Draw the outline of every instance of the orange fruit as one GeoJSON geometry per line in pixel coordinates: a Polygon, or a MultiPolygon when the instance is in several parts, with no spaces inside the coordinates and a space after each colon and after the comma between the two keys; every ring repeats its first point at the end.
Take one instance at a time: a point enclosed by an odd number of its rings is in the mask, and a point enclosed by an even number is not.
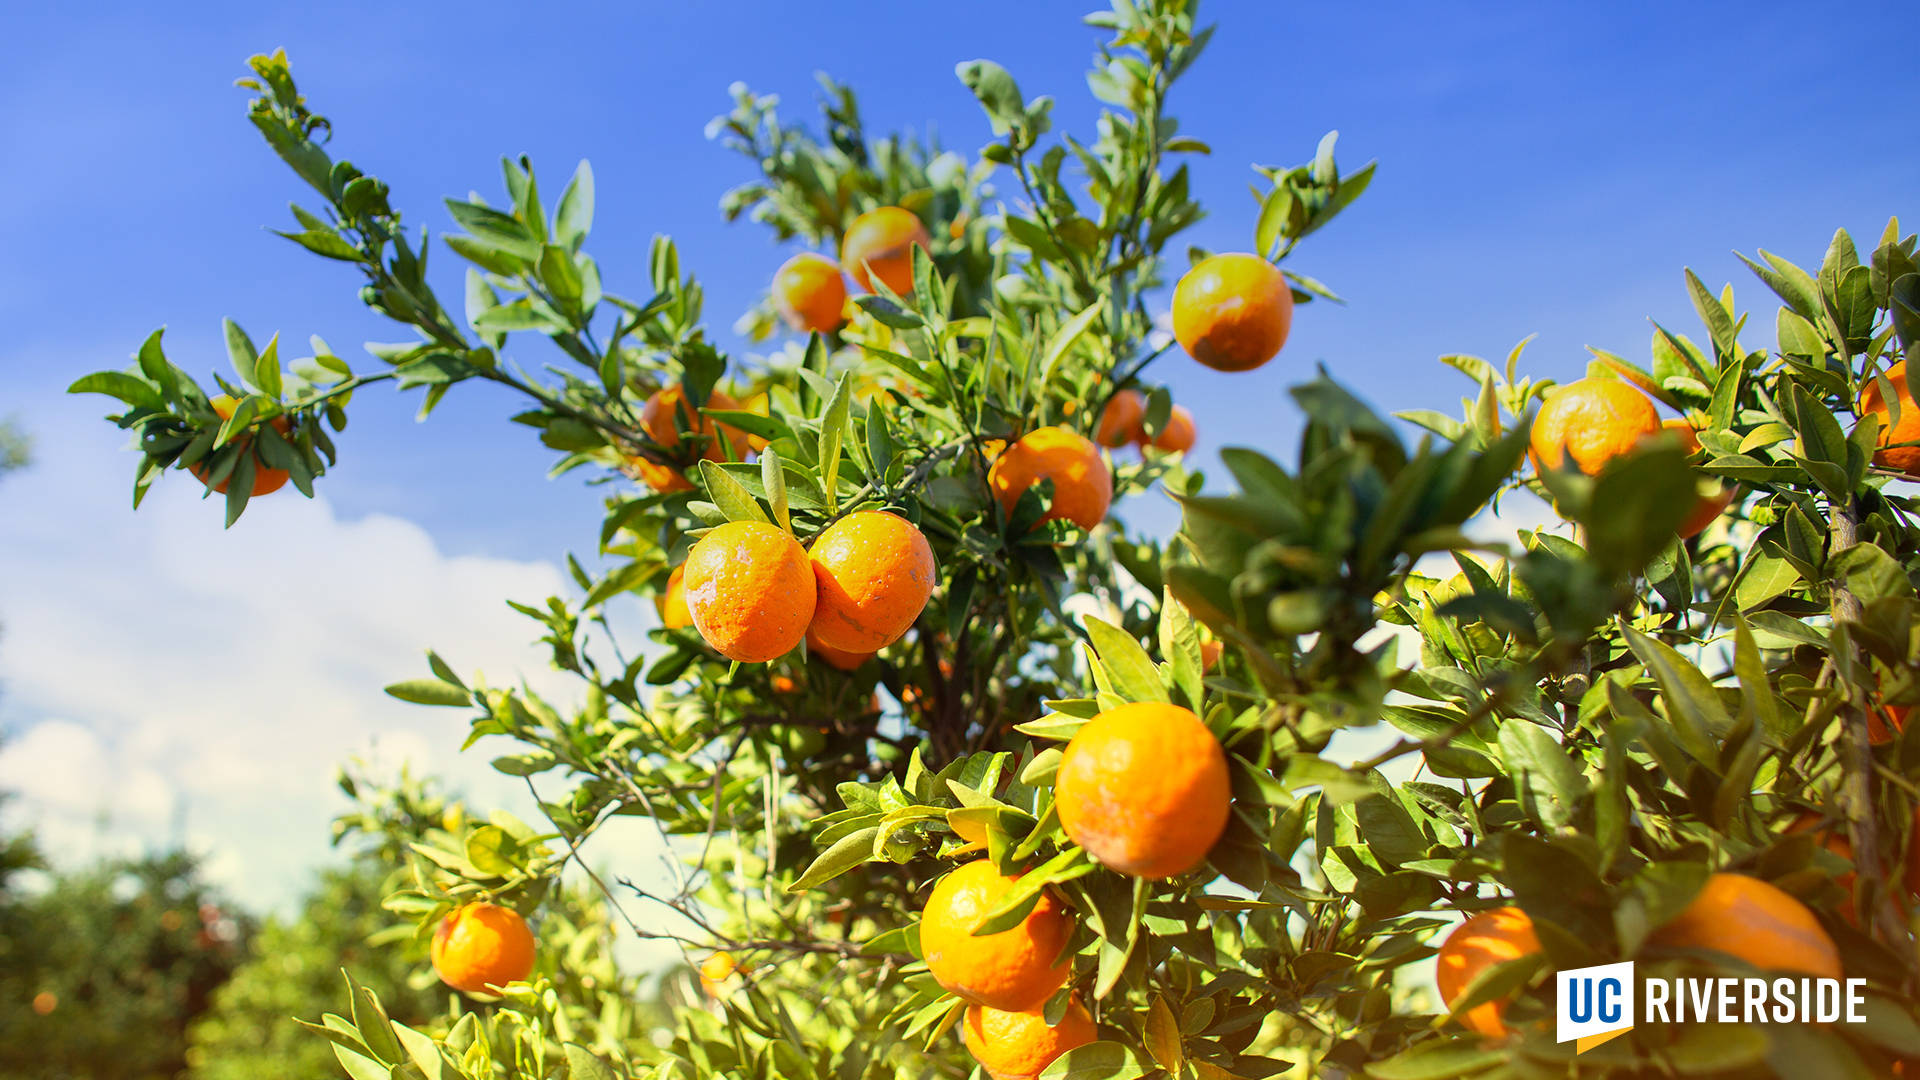
{"type": "Polygon", "coordinates": [[[799,685],[789,676],[782,674],[773,676],[770,681],[772,690],[778,694],[792,694],[799,685]]]}
{"type": "MultiPolygon", "coordinates": [[[[735,458],[736,444],[744,443],[744,433],[724,425],[716,427],[712,420],[689,405],[683,388],[676,384],[656,391],[648,397],[642,408],[640,420],[643,429],[650,439],[662,447],[670,449],[681,443],[683,425],[689,434],[706,437],[708,441],[700,456],[718,462],[735,458]]],[[[712,390],[704,407],[738,411],[740,406],[738,402],[722,391],[712,390]]]]}
{"type": "Polygon", "coordinates": [[[782,656],[799,644],[815,611],[816,589],[807,554],[792,536],[769,523],[736,521],[713,528],[694,545],[683,565],[687,603],[695,625],[709,646],[730,659],[745,662],[762,662],[782,656]]]}
{"type": "Polygon", "coordinates": [[[663,627],[667,629],[679,629],[693,624],[691,614],[687,604],[684,581],[685,567],[684,563],[673,568],[664,591],[656,595],[655,604],[663,627]]]}
{"type": "Polygon", "coordinates": [[[1223,644],[1216,640],[1205,640],[1200,643],[1200,650],[1203,673],[1210,673],[1218,663],[1223,651],[1223,644]]]}
{"type": "Polygon", "coordinates": [[[920,937],[923,957],[939,985],[972,1004],[1007,1010],[1037,1009],[1069,979],[1072,964],[1060,955],[1074,931],[1073,918],[1050,894],[1044,894],[1019,925],[992,935],[976,936],[972,932],[999,903],[1018,878],[1001,874],[990,860],[982,859],[962,865],[947,875],[935,887],[922,914],[920,937]]]}
{"type": "MultiPolygon", "coordinates": [[[[1691,538],[1702,531],[1722,514],[1732,502],[1735,492],[1731,485],[1720,483],[1719,493],[1715,495],[1701,495],[1678,529],[1677,534],[1681,539],[1691,538]]],[[[1686,453],[1690,456],[1701,451],[1702,445],[1694,428],[1685,420],[1674,419],[1663,422],[1663,429],[1677,434],[1686,453]]]]}
{"type": "MultiPolygon", "coordinates": [[[[288,470],[267,467],[255,453],[254,458],[255,468],[250,497],[258,497],[275,492],[285,485],[291,477],[288,470]]],[[[209,398],[209,404],[222,421],[232,418],[239,403],[231,395],[222,394],[209,398]]],[[[284,436],[290,435],[291,423],[288,417],[281,415],[273,418],[270,422],[275,431],[284,436]]],[[[211,471],[203,460],[190,467],[189,472],[205,484],[211,471]]],[[[253,442],[253,435],[239,435],[233,441],[240,446],[242,453],[247,452],[253,442]]],[[[232,473],[227,478],[211,485],[215,493],[224,494],[229,490],[232,473]]]]}
{"type": "MultiPolygon", "coordinates": [[[[1884,447],[1892,443],[1920,441],[1920,407],[1916,405],[1907,388],[1905,376],[1905,360],[1894,363],[1883,375],[1892,385],[1901,410],[1897,424],[1892,422],[1890,408],[1884,398],[1878,379],[1867,382],[1862,388],[1858,404],[1860,415],[1876,415],[1880,425],[1878,444],[1884,447]]],[[[1920,478],[1920,445],[1879,450],[1873,457],[1874,463],[1884,468],[1899,471],[1911,478],[1920,478]]]]}
{"type": "Polygon", "coordinates": [[[818,657],[836,669],[848,672],[856,670],[875,654],[871,652],[859,652],[837,649],[822,642],[810,630],[805,638],[810,654],[818,657]]]}
{"type": "Polygon", "coordinates": [[[1653,943],[1678,948],[1706,949],[1721,952],[1765,970],[1802,972],[1813,976],[1839,978],[1842,971],[1837,949],[1812,912],[1798,900],[1768,882],[1734,873],[1713,873],[1694,902],[1649,938],[1653,943]]]}
{"type": "Polygon", "coordinates": [[[1196,431],[1192,415],[1184,406],[1173,405],[1167,422],[1158,435],[1148,440],[1143,429],[1139,435],[1142,445],[1169,452],[1184,452],[1191,449],[1196,439],[1196,431]]]}
{"type": "MultiPolygon", "coordinates": [[[[1441,998],[1449,1007],[1483,971],[1498,964],[1540,951],[1541,947],[1529,917],[1518,907],[1507,906],[1478,914],[1466,920],[1450,933],[1437,954],[1436,981],[1441,998]]],[[[1502,1019],[1507,1002],[1495,999],[1475,1007],[1458,1016],[1459,1023],[1471,1030],[1497,1039],[1508,1032],[1502,1019]]]]}
{"type": "Polygon", "coordinates": [[[824,256],[810,252],[802,252],[787,260],[777,271],[772,284],[772,298],[776,312],[795,331],[829,333],[842,326],[847,292],[839,266],[824,256]]]}
{"type": "Polygon", "coordinates": [[[852,653],[871,653],[899,639],[913,624],[930,598],[937,574],[931,547],[917,527],[898,515],[875,511],[853,513],[826,528],[814,540],[810,555],[818,597],[809,633],[823,644],[852,653]]]}
{"type": "Polygon", "coordinates": [[[527,978],[534,968],[535,940],[524,919],[514,910],[484,901],[465,905],[443,918],[429,947],[433,969],[444,984],[467,993],[498,993],[496,988],[527,978]]]}
{"type": "Polygon", "coordinates": [[[920,219],[911,212],[896,206],[886,206],[859,215],[847,228],[841,245],[841,263],[863,290],[874,291],[873,281],[877,279],[896,294],[909,297],[913,292],[912,249],[917,246],[930,251],[930,237],[920,219]]]}
{"type": "Polygon", "coordinates": [[[1529,452],[1537,472],[1561,468],[1568,458],[1579,471],[1591,475],[1599,472],[1608,462],[1635,449],[1644,437],[1659,433],[1662,424],[1651,400],[1639,390],[1621,380],[1589,376],[1561,386],[1550,394],[1532,422],[1529,452]]]}
{"type": "Polygon", "coordinates": [[[961,1029],[964,1044],[993,1080],[1032,1080],[1062,1054],[1097,1040],[1097,1032],[1092,1017],[1076,997],[1070,1000],[1058,1026],[1048,1027],[1043,1010],[1007,1011],[972,1005],[966,1011],[961,1029]]]}
{"type": "Polygon", "coordinates": [[[1892,742],[1900,732],[1904,731],[1910,707],[1902,705],[1888,705],[1869,713],[1868,720],[1869,741],[1873,745],[1882,745],[1892,742]]]}
{"type": "Polygon", "coordinates": [[[1127,389],[1114,394],[1103,410],[1096,429],[1095,442],[1110,448],[1117,448],[1139,439],[1146,406],[1144,395],[1139,390],[1127,389]]]}
{"type": "MultiPolygon", "coordinates": [[[[1823,827],[1823,817],[1810,812],[1800,815],[1786,830],[1790,835],[1817,830],[1816,836],[1826,849],[1851,863],[1854,858],[1850,840],[1846,833],[1844,824],[1836,823],[1829,827],[1823,827]]],[[[1910,844],[1906,866],[1900,880],[1912,898],[1920,902],[1920,805],[1914,809],[1913,828],[1916,841],[1910,844]]],[[[1834,883],[1851,895],[1856,891],[1857,871],[1850,870],[1834,876],[1834,883]]],[[[1850,924],[1858,925],[1854,905],[1849,905],[1839,912],[1850,924]]],[[[1883,853],[1889,865],[1898,849],[1890,837],[1884,837],[1888,844],[1883,853]]]]}
{"type": "Polygon", "coordinates": [[[1253,254],[1235,253],[1210,256],[1191,268],[1177,284],[1171,311],[1175,336],[1185,351],[1202,364],[1219,371],[1238,372],[1254,369],[1268,362],[1282,349],[1288,337],[1294,306],[1292,291],[1278,267],[1253,254]]]}
{"type": "Polygon", "coordinates": [[[1053,481],[1054,489],[1052,505],[1040,521],[1064,519],[1090,531],[1105,518],[1112,496],[1112,475],[1094,443],[1076,433],[1059,427],[1044,427],[1034,430],[1004,450],[993,462],[989,472],[989,486],[1005,512],[1010,514],[1024,492],[1045,478],[1053,481]]]}
{"type": "Polygon", "coordinates": [[[752,971],[752,966],[738,963],[729,952],[719,951],[710,955],[703,961],[699,970],[699,977],[702,988],[710,997],[719,998],[727,991],[726,982],[737,974],[744,975],[752,971]]]}
{"type": "Polygon", "coordinates": [[[31,1002],[31,1007],[36,1015],[45,1016],[55,1011],[58,1006],[58,997],[53,991],[42,991],[35,994],[31,1002]]]}
{"type": "Polygon", "coordinates": [[[1055,779],[1055,800],[1060,822],[1069,837],[1105,866],[1138,878],[1169,878],[1198,868],[1227,825],[1230,811],[1230,780],[1225,754],[1212,732],[1188,709],[1162,702],[1128,703],[1103,712],[1079,729],[1067,746],[1055,779]]]}

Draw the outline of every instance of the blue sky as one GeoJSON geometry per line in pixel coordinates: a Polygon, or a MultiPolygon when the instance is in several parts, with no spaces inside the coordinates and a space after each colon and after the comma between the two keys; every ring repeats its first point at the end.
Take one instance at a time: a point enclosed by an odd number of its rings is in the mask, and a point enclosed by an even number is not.
{"type": "MultiPolygon", "coordinates": [[[[120,364],[151,328],[166,323],[171,356],[197,372],[225,367],[218,320],[232,315],[257,337],[323,335],[338,348],[394,335],[357,303],[352,275],[269,234],[302,189],[252,132],[233,81],[247,54],[285,45],[310,102],[336,122],[335,152],[386,180],[416,226],[448,227],[440,198],[476,189],[497,199],[502,153],[530,153],[553,193],[582,156],[599,181],[594,249],[611,291],[642,294],[648,238],[668,231],[707,288],[709,318],[721,341],[785,255],[758,226],[724,224],[716,200],[749,166],[702,136],[733,79],[782,95],[789,119],[811,114],[816,69],[855,85],[871,129],[930,128],[969,158],[989,134],[982,114],[953,74],[954,63],[984,55],[1004,63],[1028,95],[1053,94],[1056,126],[1086,133],[1094,112],[1082,81],[1096,33],[1078,23],[1085,1],[797,5],[766,1],[704,4],[333,4],[323,18],[292,5],[44,5],[11,16],[0,52],[0,230],[13,257],[0,261],[0,414],[20,415],[39,438],[41,466],[0,486],[0,619],[9,629],[0,649],[0,726],[15,738],[57,720],[126,768],[143,768],[145,747],[226,727],[141,729],[124,701],[90,701],[59,689],[89,671],[48,672],[34,642],[100,640],[65,598],[95,588],[87,619],[131,619],[143,587],[130,570],[160,557],[156,517],[193,514],[182,492],[138,519],[124,508],[130,464],[96,400],[68,401],[58,391],[81,372],[120,364]]],[[[1381,159],[1372,191],[1292,262],[1351,300],[1302,309],[1283,357],[1253,375],[1215,375],[1177,356],[1156,370],[1199,418],[1202,454],[1238,443],[1289,455],[1296,418],[1283,390],[1320,363],[1382,409],[1451,408],[1468,384],[1434,360],[1448,351],[1497,356],[1532,332],[1527,371],[1565,379],[1581,371],[1586,343],[1644,356],[1651,317],[1691,333],[1681,266],[1761,307],[1750,341],[1770,336],[1771,305],[1729,252],[1764,247],[1811,263],[1839,224],[1869,244],[1892,212],[1920,221],[1920,142],[1904,103],[1920,100],[1920,68],[1873,59],[1920,28],[1913,4],[1657,4],[1309,5],[1213,0],[1202,11],[1222,29],[1172,107],[1214,155],[1193,161],[1195,191],[1212,212],[1188,239],[1224,251],[1251,242],[1250,163],[1295,165],[1334,127],[1345,166],[1381,159]]],[[[549,453],[503,417],[514,403],[487,390],[454,395],[425,428],[413,423],[414,398],[378,392],[360,399],[321,507],[273,507],[258,530],[206,531],[177,563],[169,602],[229,611],[191,581],[242,565],[271,593],[288,573],[332,578],[335,593],[402,571],[445,588],[418,596],[417,647],[478,630],[433,605],[487,585],[488,567],[536,586],[565,551],[591,549],[600,501],[575,480],[546,481],[549,453]],[[376,558],[388,541],[406,553],[371,573],[341,558],[376,558]]],[[[301,695],[360,669],[326,651],[352,624],[315,619],[318,661],[286,676],[301,695]]],[[[199,653],[258,647],[258,628],[210,619],[199,653]]],[[[458,734],[439,716],[420,723],[420,746],[453,743],[458,734]]],[[[157,780],[192,797],[198,779],[162,768],[157,780]]],[[[459,296],[456,260],[438,251],[443,290],[459,296]]],[[[159,661],[128,640],[129,660],[178,671],[182,657],[159,661]]],[[[549,355],[535,343],[518,357],[533,365],[549,355]]]]}

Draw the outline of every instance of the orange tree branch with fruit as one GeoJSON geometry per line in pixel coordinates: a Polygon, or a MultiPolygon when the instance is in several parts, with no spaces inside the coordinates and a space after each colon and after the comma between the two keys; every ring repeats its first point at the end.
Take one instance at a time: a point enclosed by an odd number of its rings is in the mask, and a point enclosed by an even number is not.
{"type": "Polygon", "coordinates": [[[1304,423],[1295,455],[1223,449],[1227,489],[1184,467],[1196,419],[1144,376],[1169,356],[1268,381],[1300,304],[1333,294],[1282,261],[1367,189],[1373,166],[1342,174],[1329,134],[1305,166],[1262,170],[1245,253],[1167,250],[1199,216],[1185,162],[1208,150],[1166,112],[1171,90],[1207,43],[1190,0],[1121,1],[1087,21],[1111,34],[1087,82],[1105,108],[1090,140],[1051,132],[1050,107],[990,60],[959,65],[994,135],[975,158],[864,128],[853,92],[827,81],[821,134],[783,122],[774,100],[740,86],[712,130],[758,169],[721,207],[805,244],[738,329],[777,346],[756,362],[725,358],[702,329],[702,289],[659,238],[636,299],[607,291],[587,242],[596,193],[584,163],[550,208],[526,159],[505,162],[506,204],[448,201],[467,281],[459,314],[439,299],[383,182],[332,156],[280,53],[252,59],[253,123],[322,201],[286,236],[361,273],[363,300],[414,332],[363,374],[323,343],[290,366],[227,324],[236,375],[210,397],[149,338],[132,369],[87,375],[73,389],[118,397],[141,454],[135,496],[171,470],[223,495],[229,524],[285,482],[310,495],[362,386],[421,390],[423,415],[458,385],[499,382],[529,399],[518,421],[606,492],[598,574],[569,559],[579,595],[520,605],[582,694],[565,706],[429,659],[430,675],[388,688],[406,701],[471,710],[470,736],[516,743],[493,766],[523,780],[545,819],[536,827],[502,812],[404,829],[389,906],[455,994],[435,1025],[396,1025],[364,990],[318,1027],[351,1077],[926,1076],[1062,1077],[1879,1075],[1920,1055],[1914,996],[1920,739],[1903,721],[1920,692],[1914,580],[1920,553],[1904,481],[1920,477],[1920,419],[1905,364],[1920,341],[1915,241],[1892,224],[1865,258],[1841,231],[1815,273],[1764,252],[1749,264],[1780,300],[1774,348],[1749,348],[1733,297],[1685,276],[1707,343],[1657,326],[1645,363],[1597,350],[1585,378],[1559,386],[1468,356],[1443,357],[1475,384],[1462,412],[1376,413],[1323,372],[1289,388],[1304,423]],[[1646,1025],[1579,1058],[1551,1038],[1551,970],[1624,958],[1657,972],[1843,974],[1869,980],[1869,1023],[1825,1028],[1646,1025]],[[576,914],[593,906],[555,884],[572,865],[628,936],[680,943],[689,963],[663,990],[675,1018],[650,1027],[576,914]],[[659,864],[598,868],[593,840],[622,817],[658,830],[659,864]],[[1114,499],[1159,487],[1183,510],[1172,538],[1138,536],[1109,514],[1114,499]],[[1502,502],[1539,496],[1564,523],[1492,542],[1477,521],[1502,502]],[[662,624],[637,648],[614,629],[636,596],[652,600],[662,624]],[[1385,722],[1400,738],[1359,762],[1334,736],[1385,722]],[[1172,287],[1172,341],[1157,341],[1147,298],[1172,287]],[[512,363],[540,336],[560,351],[540,376],[512,363]],[[1412,966],[1435,958],[1437,1001],[1412,966]]]}

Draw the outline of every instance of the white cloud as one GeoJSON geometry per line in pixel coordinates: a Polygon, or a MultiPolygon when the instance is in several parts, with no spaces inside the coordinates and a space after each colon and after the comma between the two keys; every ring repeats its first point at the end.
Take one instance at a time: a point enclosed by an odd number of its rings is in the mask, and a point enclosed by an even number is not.
{"type": "Polygon", "coordinates": [[[127,508],[129,458],[64,424],[73,412],[55,406],[56,427],[41,429],[41,462],[0,483],[0,621],[1,790],[17,792],[8,818],[35,826],[55,860],[76,861],[189,839],[236,897],[253,906],[285,904],[308,883],[308,868],[327,857],[327,820],[343,806],[331,779],[335,765],[357,753],[443,775],[478,802],[529,810],[523,787],[491,771],[487,743],[462,756],[466,713],[408,705],[383,695],[382,685],[426,674],[422,650],[433,646],[463,674],[483,670],[495,685],[523,678],[558,701],[575,697],[572,681],[549,670],[535,624],[505,607],[506,598],[536,602],[569,586],[553,564],[443,553],[421,527],[388,516],[342,521],[323,497],[309,502],[290,490],[254,504],[234,530],[223,530],[221,508],[176,476],[163,479],[137,514],[127,508]]]}

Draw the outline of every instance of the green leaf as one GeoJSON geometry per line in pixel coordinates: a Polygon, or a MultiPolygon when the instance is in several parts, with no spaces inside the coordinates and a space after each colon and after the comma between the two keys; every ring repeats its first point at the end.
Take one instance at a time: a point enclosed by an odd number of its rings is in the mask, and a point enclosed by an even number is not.
{"type": "Polygon", "coordinates": [[[728,521],[752,521],[771,523],[751,493],[718,464],[703,458],[699,463],[701,478],[711,500],[725,516],[728,521]]]}
{"type": "Polygon", "coordinates": [[[1629,647],[1659,685],[1667,714],[1687,751],[1703,764],[1713,767],[1717,764],[1717,746],[1733,725],[1712,683],[1700,670],[1668,644],[1641,633],[1622,621],[1619,628],[1629,647]]]}
{"type": "Polygon", "coordinates": [[[582,160],[565,190],[558,205],[554,227],[555,241],[571,250],[577,250],[590,230],[594,213],[594,179],[590,164],[582,160]]]}
{"type": "Polygon", "coordinates": [[[1461,1038],[1452,1040],[1431,1040],[1420,1043],[1386,1060],[1368,1065],[1365,1075],[1373,1080],[1448,1080],[1483,1072],[1508,1061],[1510,1051],[1502,1047],[1483,1044],[1476,1039],[1461,1038]]]}
{"type": "Polygon", "coordinates": [[[1051,380],[1059,363],[1083,335],[1094,320],[1099,317],[1103,306],[1101,302],[1097,301],[1078,313],[1057,329],[1049,339],[1043,351],[1042,370],[1042,380],[1051,380]]]}
{"type": "Polygon", "coordinates": [[[484,874],[496,877],[506,877],[517,868],[512,856],[519,852],[519,845],[500,827],[489,824],[475,829],[468,834],[465,843],[465,852],[468,862],[484,874]]]}
{"type": "Polygon", "coordinates": [[[790,893],[802,893],[871,860],[875,856],[874,846],[880,831],[877,826],[858,830],[843,837],[819,855],[801,876],[786,890],[790,893]]]}
{"type": "Polygon", "coordinates": [[[283,380],[277,353],[278,345],[277,332],[270,339],[268,344],[260,354],[254,366],[253,382],[266,397],[277,400],[283,393],[283,380]]]}
{"type": "Polygon", "coordinates": [[[116,398],[135,408],[146,408],[158,411],[164,410],[165,404],[160,394],[147,382],[133,375],[116,371],[100,371],[83,376],[68,387],[67,392],[72,394],[97,393],[116,398]]]}
{"type": "Polygon", "coordinates": [[[774,522],[787,532],[792,532],[785,479],[781,459],[777,451],[770,446],[761,453],[761,466],[762,480],[774,522]]]}
{"type": "Polygon", "coordinates": [[[566,1043],[564,1047],[568,1070],[568,1080],[618,1080],[618,1074],[605,1062],[585,1047],[574,1043],[566,1043]]]}
{"type": "Polygon", "coordinates": [[[223,319],[223,328],[226,345],[231,363],[241,380],[251,383],[254,378],[258,357],[257,351],[244,331],[231,319],[223,319]]]}
{"type": "Polygon", "coordinates": [[[1140,1058],[1137,1051],[1120,1042],[1098,1041],[1067,1052],[1054,1060],[1039,1075],[1039,1080],[1137,1080],[1155,1069],[1140,1058]]]}
{"type": "Polygon", "coordinates": [[[386,693],[401,700],[416,704],[461,707],[473,704],[470,693],[458,686],[436,679],[427,678],[402,681],[384,687],[386,693]]]}
{"type": "Polygon", "coordinates": [[[993,133],[997,136],[1005,136],[1025,118],[1024,102],[1015,81],[1004,67],[990,60],[980,59],[957,64],[955,70],[958,77],[975,95],[988,115],[993,133]]]}
{"type": "Polygon", "coordinates": [[[1133,636],[1120,628],[1095,617],[1088,616],[1083,619],[1084,628],[1114,691],[1129,702],[1165,702],[1169,699],[1153,661],[1133,636]]]}
{"type": "Polygon", "coordinates": [[[849,421],[851,397],[851,372],[842,375],[826,405],[822,418],[818,443],[818,459],[824,496],[829,513],[838,512],[838,495],[837,484],[842,446],[849,421]]]}

